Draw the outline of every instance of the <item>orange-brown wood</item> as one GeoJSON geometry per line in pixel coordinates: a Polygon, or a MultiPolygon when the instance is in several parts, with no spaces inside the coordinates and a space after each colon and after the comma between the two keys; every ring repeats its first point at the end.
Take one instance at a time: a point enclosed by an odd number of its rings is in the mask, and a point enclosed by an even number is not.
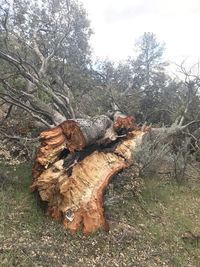
{"type": "Polygon", "coordinates": [[[41,146],[39,147],[35,163],[33,167],[33,175],[34,179],[30,189],[33,191],[37,190],[42,200],[48,202],[48,213],[54,219],[63,223],[64,227],[74,234],[79,228],[83,228],[84,234],[89,234],[101,228],[108,230],[109,226],[104,215],[103,202],[103,194],[105,189],[113,176],[121,170],[129,166],[133,159],[135,147],[141,142],[144,132],[138,131],[134,125],[134,120],[131,116],[126,118],[118,118],[113,126],[113,129],[136,129],[128,134],[126,139],[121,140],[112,152],[97,150],[87,154],[78,162],[76,162],[71,166],[66,167],[65,158],[60,159],[60,153],[66,149],[70,152],[68,153],[83,149],[86,145],[86,142],[79,126],[75,121],[67,121],[55,128],[41,133],[41,146]],[[71,168],[71,172],[66,171],[71,168]]]}
{"type": "Polygon", "coordinates": [[[134,129],[138,129],[137,125],[136,125],[134,116],[120,117],[119,115],[116,120],[113,126],[113,127],[115,130],[119,130],[124,129],[129,131],[134,129]]]}
{"type": "Polygon", "coordinates": [[[82,150],[86,145],[86,141],[84,135],[81,130],[77,122],[76,122],[72,120],[68,120],[68,121],[63,122],[60,126],[64,135],[66,138],[66,145],[67,147],[70,152],[73,152],[77,150],[82,150]]]}

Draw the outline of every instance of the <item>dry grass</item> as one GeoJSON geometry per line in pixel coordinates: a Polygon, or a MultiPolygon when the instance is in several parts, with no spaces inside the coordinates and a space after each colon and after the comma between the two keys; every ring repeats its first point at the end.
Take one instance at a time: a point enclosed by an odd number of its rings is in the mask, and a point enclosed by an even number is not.
{"type": "Polygon", "coordinates": [[[0,266],[46,266],[87,267],[97,266],[108,267],[139,266],[143,267],[164,266],[171,266],[190,267],[200,266],[200,179],[192,179],[180,185],[168,179],[145,179],[143,189],[134,191],[140,186],[141,181],[134,181],[129,171],[118,175],[106,193],[106,212],[110,225],[110,232],[106,233],[100,230],[88,238],[79,233],[73,236],[63,230],[62,226],[53,222],[46,216],[34,197],[27,191],[31,180],[30,173],[30,166],[20,166],[14,171],[1,166],[0,188],[0,266]]]}

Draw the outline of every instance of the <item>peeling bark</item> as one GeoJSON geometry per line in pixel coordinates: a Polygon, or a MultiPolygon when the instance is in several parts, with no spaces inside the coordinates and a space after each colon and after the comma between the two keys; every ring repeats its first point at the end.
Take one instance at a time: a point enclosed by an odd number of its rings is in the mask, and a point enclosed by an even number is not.
{"type": "Polygon", "coordinates": [[[40,136],[41,142],[33,168],[33,175],[34,179],[30,189],[33,191],[38,191],[42,200],[48,202],[48,213],[56,220],[62,222],[65,228],[74,233],[82,226],[84,234],[89,234],[95,231],[101,227],[108,231],[109,227],[104,215],[103,202],[103,194],[105,189],[113,176],[121,170],[128,167],[132,161],[135,147],[141,143],[144,132],[138,130],[132,117],[121,117],[115,118],[115,122],[103,115],[86,120],[67,120],[55,128],[42,132],[40,136]],[[126,131],[125,137],[119,141],[117,138],[117,131],[126,131]],[[111,137],[109,142],[109,136],[111,137]]]}

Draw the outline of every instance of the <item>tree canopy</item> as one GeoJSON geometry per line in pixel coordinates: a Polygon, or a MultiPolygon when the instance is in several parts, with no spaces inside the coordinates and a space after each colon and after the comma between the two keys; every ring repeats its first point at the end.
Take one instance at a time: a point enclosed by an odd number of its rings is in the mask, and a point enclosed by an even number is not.
{"type": "Polygon", "coordinates": [[[21,110],[43,125],[50,127],[54,126],[70,118],[85,117],[102,113],[106,113],[118,109],[128,114],[134,114],[137,120],[142,123],[147,122],[170,125],[179,118],[179,123],[198,120],[199,116],[197,109],[199,105],[199,76],[186,71],[183,66],[179,66],[183,79],[170,77],[167,70],[168,63],[163,58],[165,44],[159,42],[155,34],[150,32],[145,32],[138,40],[135,45],[135,52],[129,58],[118,63],[108,60],[92,63],[91,50],[89,41],[92,33],[86,10],[77,0],[52,0],[34,1],[18,0],[14,1],[0,0],[0,42],[1,46],[0,51],[0,97],[7,113],[6,118],[12,113],[13,107],[17,107],[17,112],[21,110]]]}
{"type": "Polygon", "coordinates": [[[66,118],[75,117],[77,110],[75,106],[73,89],[81,84],[76,80],[81,80],[81,76],[86,76],[88,71],[88,66],[90,62],[90,53],[89,38],[92,32],[88,21],[86,12],[82,6],[76,1],[71,0],[67,1],[63,0],[37,1],[33,2],[22,0],[12,2],[2,1],[0,8],[1,16],[1,45],[0,55],[1,61],[9,70],[7,74],[5,68],[1,68],[1,80],[3,87],[1,91],[1,98],[9,103],[25,109],[27,112],[31,112],[33,116],[48,125],[54,124],[55,125],[66,118]]]}

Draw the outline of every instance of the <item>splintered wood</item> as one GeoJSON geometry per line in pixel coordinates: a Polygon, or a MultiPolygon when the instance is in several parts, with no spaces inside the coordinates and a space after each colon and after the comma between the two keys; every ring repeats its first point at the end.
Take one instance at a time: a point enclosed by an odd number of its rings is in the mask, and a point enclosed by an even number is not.
{"type": "Polygon", "coordinates": [[[94,120],[85,123],[76,121],[66,121],[57,127],[41,133],[41,142],[33,168],[33,175],[34,179],[30,189],[33,191],[38,191],[42,200],[48,202],[48,213],[56,220],[63,223],[64,227],[74,233],[82,227],[85,234],[89,234],[102,227],[107,231],[109,227],[104,215],[103,202],[103,193],[109,182],[114,175],[121,170],[129,166],[134,155],[134,149],[141,141],[144,133],[138,130],[133,121],[131,117],[123,118],[118,118],[113,125],[108,117],[104,116],[99,117],[94,120]],[[87,147],[87,153],[77,160],[76,153],[81,150],[85,151],[85,147],[89,145],[98,143],[99,139],[104,140],[104,136],[110,127],[120,129],[131,130],[123,140],[120,140],[109,152],[108,147],[99,149],[98,146],[94,148],[87,147]],[[75,158],[70,164],[67,160],[69,155],[75,158]]]}

